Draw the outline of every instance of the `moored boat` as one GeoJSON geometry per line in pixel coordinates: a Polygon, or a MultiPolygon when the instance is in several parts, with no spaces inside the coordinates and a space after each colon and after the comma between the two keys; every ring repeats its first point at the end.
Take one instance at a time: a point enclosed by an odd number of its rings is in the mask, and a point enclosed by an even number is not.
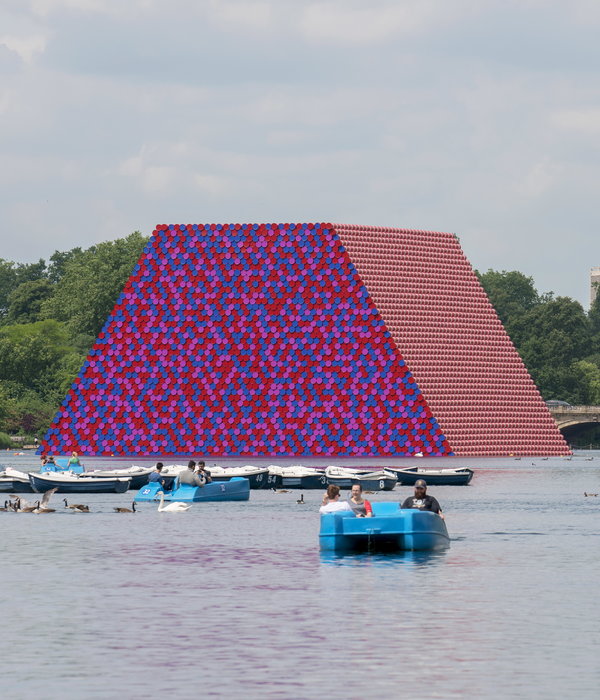
{"type": "Polygon", "coordinates": [[[413,485],[417,479],[424,479],[428,486],[435,485],[467,485],[471,480],[474,474],[473,470],[463,467],[444,469],[430,469],[418,467],[411,467],[402,469],[398,468],[386,467],[386,470],[394,473],[397,477],[399,485],[413,485]]]}
{"type": "Polygon", "coordinates": [[[29,473],[29,479],[31,486],[35,492],[41,493],[56,487],[60,493],[124,493],[129,487],[131,479],[119,477],[111,478],[97,478],[67,471],[63,472],[29,473]]]}
{"type": "Polygon", "coordinates": [[[328,466],[325,471],[328,484],[336,484],[342,489],[349,489],[355,484],[360,484],[364,490],[375,491],[383,490],[385,491],[392,490],[398,481],[396,475],[386,470],[372,470],[374,471],[345,468],[334,466],[328,466]]]}
{"type": "Polygon", "coordinates": [[[275,465],[268,466],[270,476],[280,477],[281,481],[277,488],[304,489],[324,489],[327,485],[327,478],[323,469],[308,468],[301,465],[296,465],[288,467],[282,467],[275,465]]]}
{"type": "Polygon", "coordinates": [[[92,470],[88,470],[80,463],[73,465],[69,463],[69,458],[56,458],[54,462],[43,465],[40,472],[46,474],[64,473],[71,472],[69,473],[77,474],[83,478],[107,479],[124,478],[130,478],[130,489],[138,489],[147,483],[149,474],[153,471],[154,467],[142,467],[134,465],[128,468],[102,469],[92,470]]]}
{"type": "Polygon", "coordinates": [[[321,549],[325,551],[343,552],[370,551],[429,551],[445,549],[451,544],[444,520],[435,513],[413,509],[401,509],[396,502],[372,503],[374,517],[358,518],[352,511],[341,511],[321,515],[319,540],[321,549]]]}
{"type": "Polygon", "coordinates": [[[161,500],[157,493],[164,492],[164,501],[200,502],[241,501],[249,499],[250,486],[247,478],[234,477],[227,481],[207,483],[202,487],[196,487],[192,485],[183,484],[171,491],[164,491],[159,483],[151,482],[142,487],[134,497],[134,502],[145,502],[161,500]]]}
{"type": "Polygon", "coordinates": [[[268,467],[258,467],[250,465],[240,467],[229,467],[225,468],[217,466],[207,467],[211,475],[213,482],[221,482],[230,480],[239,477],[248,479],[250,488],[254,489],[281,488],[281,478],[277,475],[271,475],[268,467]]]}
{"type": "Polygon", "coordinates": [[[28,474],[17,470],[11,467],[6,467],[0,474],[0,492],[11,492],[28,493],[33,492],[30,482],[28,474]]]}

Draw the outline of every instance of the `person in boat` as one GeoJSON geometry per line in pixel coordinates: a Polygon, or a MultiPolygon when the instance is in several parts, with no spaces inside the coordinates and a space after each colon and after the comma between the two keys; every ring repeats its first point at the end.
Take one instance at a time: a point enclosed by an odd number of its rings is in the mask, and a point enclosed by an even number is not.
{"type": "Polygon", "coordinates": [[[373,512],[371,504],[368,500],[363,499],[363,490],[361,484],[354,484],[351,489],[351,493],[348,499],[348,503],[357,517],[373,517],[373,512]]]}
{"type": "Polygon", "coordinates": [[[164,466],[162,462],[157,462],[154,468],[154,471],[149,474],[148,479],[148,483],[159,483],[164,490],[165,486],[165,479],[161,473],[164,466]]]}
{"type": "Polygon", "coordinates": [[[73,451],[71,456],[68,461],[68,465],[79,465],[80,463],[77,451],[73,451]]]}
{"type": "Polygon", "coordinates": [[[439,515],[443,518],[442,510],[437,500],[432,496],[427,495],[427,483],[422,479],[418,479],[414,485],[414,495],[406,499],[401,506],[402,509],[409,509],[413,508],[425,511],[430,511],[439,515]]]}
{"type": "Polygon", "coordinates": [[[200,460],[197,464],[196,472],[199,477],[204,480],[205,483],[211,483],[212,479],[210,471],[205,468],[205,462],[200,460]]]}
{"type": "Polygon", "coordinates": [[[321,514],[352,510],[348,502],[339,500],[340,494],[340,489],[338,485],[334,484],[329,484],[323,498],[322,504],[319,510],[321,514]]]}
{"type": "Polygon", "coordinates": [[[51,464],[55,464],[54,457],[50,455],[42,454],[41,457],[41,463],[42,465],[51,464]]]}
{"type": "Polygon", "coordinates": [[[179,475],[179,485],[187,484],[198,487],[204,487],[204,480],[195,473],[196,462],[190,459],[187,470],[183,470],[179,475]]]}

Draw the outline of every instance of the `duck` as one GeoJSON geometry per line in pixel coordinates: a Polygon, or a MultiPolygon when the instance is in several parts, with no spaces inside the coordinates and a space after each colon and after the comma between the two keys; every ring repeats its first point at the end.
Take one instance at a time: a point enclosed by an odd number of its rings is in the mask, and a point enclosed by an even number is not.
{"type": "Polygon", "coordinates": [[[55,509],[49,508],[48,504],[52,495],[59,489],[56,487],[47,491],[43,494],[41,502],[37,500],[36,507],[32,512],[36,514],[40,514],[49,513],[55,512],[55,509]]]}
{"type": "Polygon", "coordinates": [[[123,507],[114,507],[113,510],[118,513],[136,513],[135,502],[132,502],[132,507],[131,509],[123,507]]]}
{"type": "Polygon", "coordinates": [[[304,498],[302,493],[299,499],[297,499],[296,503],[299,504],[305,504],[304,498]]]}
{"type": "Polygon", "coordinates": [[[584,496],[587,497],[596,497],[599,495],[596,493],[590,493],[584,492],[584,496]]]}
{"type": "Polygon", "coordinates": [[[77,512],[89,512],[89,506],[81,504],[73,504],[69,505],[66,498],[64,499],[63,499],[65,507],[73,510],[77,512]]]}
{"type": "Polygon", "coordinates": [[[278,490],[275,488],[272,489],[272,490],[277,493],[288,493],[291,491],[283,489],[278,490]]]}
{"type": "Polygon", "coordinates": [[[160,495],[160,502],[158,508],[158,512],[185,512],[191,508],[191,504],[176,501],[172,502],[165,506],[164,503],[164,494],[162,491],[158,491],[156,495],[160,495]]]}

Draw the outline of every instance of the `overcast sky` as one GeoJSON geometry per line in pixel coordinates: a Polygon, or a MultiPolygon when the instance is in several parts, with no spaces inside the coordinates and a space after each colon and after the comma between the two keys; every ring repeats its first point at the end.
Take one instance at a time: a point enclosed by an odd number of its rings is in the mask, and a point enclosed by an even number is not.
{"type": "Polygon", "coordinates": [[[456,232],[469,259],[476,269],[519,270],[533,277],[539,291],[569,296],[589,305],[589,267],[600,266],[600,39],[600,3],[596,0],[248,0],[0,0],[0,257],[25,263],[54,252],[123,237],[137,229],[149,235],[157,223],[328,221],[456,232]]]}

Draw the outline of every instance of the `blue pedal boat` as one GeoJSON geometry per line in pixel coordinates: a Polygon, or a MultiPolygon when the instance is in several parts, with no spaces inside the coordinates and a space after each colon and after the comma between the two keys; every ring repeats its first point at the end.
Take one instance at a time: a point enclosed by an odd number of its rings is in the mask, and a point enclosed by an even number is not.
{"type": "Polygon", "coordinates": [[[135,502],[159,501],[158,492],[163,491],[165,501],[198,502],[241,501],[249,500],[250,490],[250,484],[248,479],[241,477],[233,477],[229,481],[206,483],[202,488],[186,484],[180,485],[171,491],[164,491],[160,483],[152,482],[142,487],[136,494],[134,498],[135,502]]]}
{"type": "Polygon", "coordinates": [[[334,513],[322,514],[319,537],[321,550],[339,552],[384,551],[390,552],[399,551],[433,551],[447,548],[451,544],[444,520],[435,513],[413,509],[401,509],[397,502],[372,503],[374,516],[370,518],[358,518],[353,512],[343,511],[334,513]]]}

